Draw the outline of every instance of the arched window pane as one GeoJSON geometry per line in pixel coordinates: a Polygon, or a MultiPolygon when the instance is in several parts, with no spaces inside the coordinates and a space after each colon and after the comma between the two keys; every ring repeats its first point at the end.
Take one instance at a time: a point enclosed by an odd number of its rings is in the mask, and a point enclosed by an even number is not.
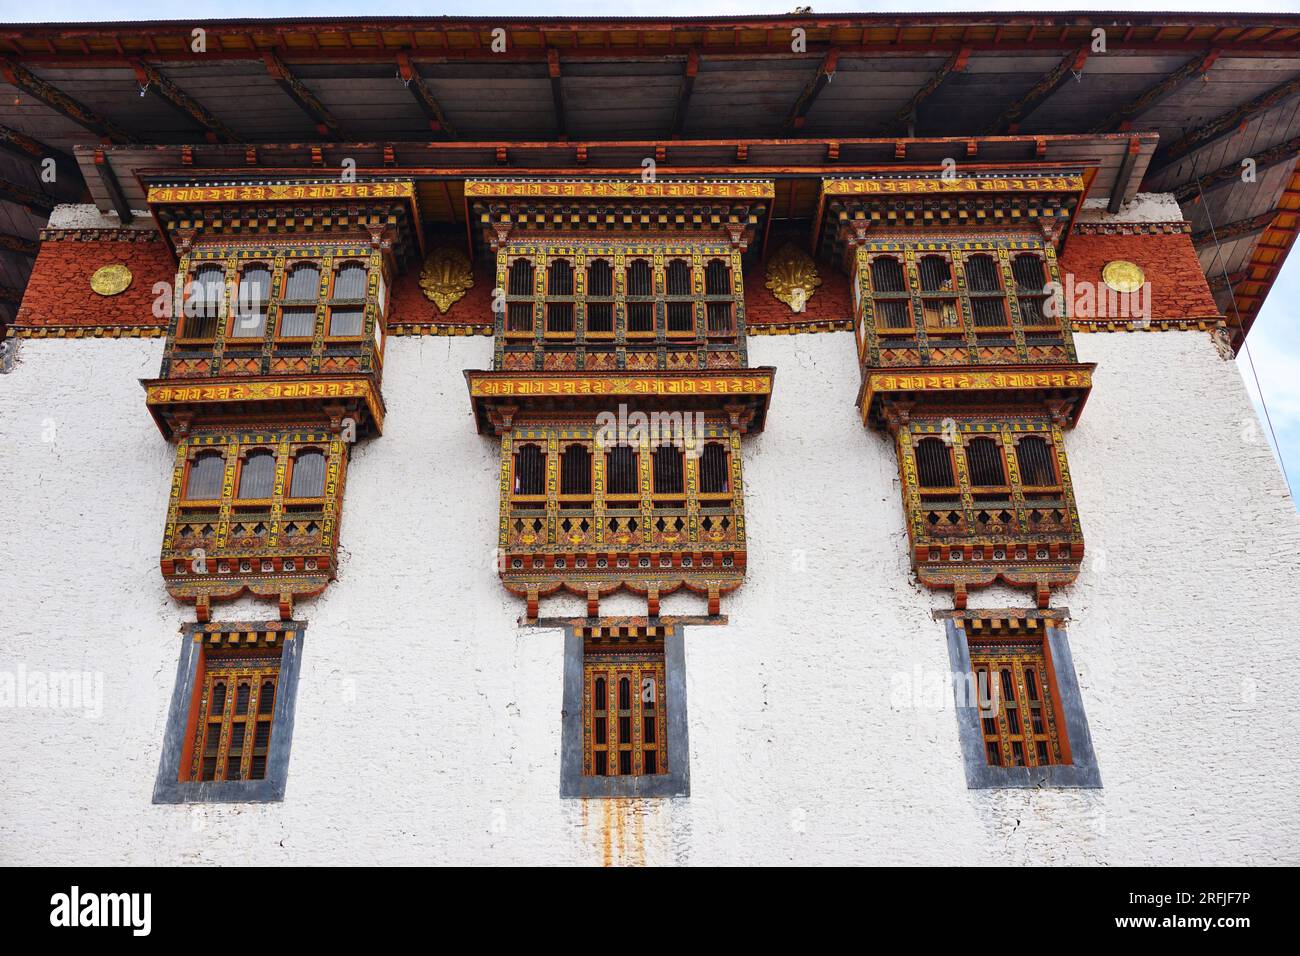
{"type": "Polygon", "coordinates": [[[919,485],[923,488],[952,488],[955,484],[951,457],[947,443],[938,438],[923,438],[916,445],[916,455],[919,485]]]}
{"type": "Polygon", "coordinates": [[[265,331],[266,314],[270,291],[271,275],[270,270],[263,266],[251,266],[244,269],[239,278],[234,316],[231,325],[231,336],[238,338],[261,338],[265,331]]]}
{"type": "Polygon", "coordinates": [[[283,298],[288,301],[316,301],[320,296],[320,273],[316,266],[309,264],[302,264],[292,267],[288,274],[285,291],[283,298]]]}
{"type": "Polygon", "coordinates": [[[984,486],[1001,486],[1007,483],[1002,455],[997,441],[990,438],[976,438],[971,441],[967,451],[967,457],[972,485],[977,487],[984,486]]]}
{"type": "Polygon", "coordinates": [[[347,263],[338,268],[336,273],[332,296],[332,300],[360,300],[365,298],[367,271],[364,265],[357,263],[347,263]]]}
{"type": "Polygon", "coordinates": [[[730,295],[732,290],[729,264],[720,259],[713,259],[706,265],[706,294],[711,295],[730,295]]]}
{"type": "Polygon", "coordinates": [[[203,265],[194,272],[185,308],[185,338],[209,339],[214,337],[224,295],[224,268],[217,265],[203,265]]]}
{"type": "Polygon", "coordinates": [[[523,495],[540,495],[545,493],[545,457],[537,445],[527,444],[520,447],[515,456],[514,494],[523,495]]]}
{"type": "Polygon", "coordinates": [[[591,495],[591,456],[587,449],[580,445],[570,445],[564,451],[561,458],[561,494],[570,495],[591,495]]]}
{"type": "Polygon", "coordinates": [[[510,266],[508,282],[508,294],[514,296],[528,296],[534,293],[534,270],[533,265],[528,259],[520,258],[515,260],[510,266]]]}
{"type": "Polygon", "coordinates": [[[965,268],[969,288],[971,292],[982,293],[993,293],[1001,291],[997,265],[993,257],[985,254],[975,254],[966,259],[965,268]]]}
{"type": "Polygon", "coordinates": [[[588,285],[587,292],[589,296],[607,297],[613,295],[613,271],[608,261],[603,259],[596,259],[588,265],[588,285]]]}
{"type": "Polygon", "coordinates": [[[682,453],[680,449],[667,445],[662,445],[653,453],[654,489],[657,494],[682,494],[684,490],[683,478],[682,453]]]}
{"type": "Polygon", "coordinates": [[[928,255],[921,257],[918,266],[918,270],[922,292],[952,291],[952,278],[950,265],[944,257],[936,255],[928,255]]]}
{"type": "Polygon", "coordinates": [[[648,296],[653,294],[653,276],[651,266],[646,260],[636,259],[627,267],[627,294],[634,296],[648,296]]]}
{"type": "Polygon", "coordinates": [[[246,457],[241,472],[238,497],[242,499],[262,499],[271,497],[274,480],[275,462],[274,455],[268,451],[253,451],[246,457]]]}
{"type": "Polygon", "coordinates": [[[548,267],[547,288],[547,294],[553,296],[568,296],[573,294],[573,270],[571,264],[566,259],[554,259],[548,267]]]}
{"type": "Polygon", "coordinates": [[[1046,440],[1036,436],[1026,436],[1021,438],[1016,450],[1017,461],[1022,484],[1032,486],[1046,486],[1056,484],[1055,472],[1052,463],[1052,456],[1046,440]]]}
{"type": "Polygon", "coordinates": [[[303,451],[294,459],[290,496],[297,498],[319,497],[323,494],[326,462],[325,455],[318,451],[303,451]]]}
{"type": "Polygon", "coordinates": [[[686,261],[679,259],[673,259],[668,263],[666,272],[667,294],[674,296],[689,296],[691,292],[691,281],[690,268],[686,261]]]}
{"type": "Polygon", "coordinates": [[[871,266],[871,280],[874,293],[902,293],[907,291],[902,265],[898,260],[888,256],[882,256],[873,260],[871,266]]]}
{"type": "Polygon", "coordinates": [[[701,492],[707,494],[720,494],[728,491],[728,456],[725,448],[721,443],[711,442],[704,446],[700,464],[701,492]]]}
{"type": "Polygon", "coordinates": [[[186,498],[193,500],[211,500],[219,498],[221,494],[221,485],[224,469],[224,460],[221,454],[216,452],[204,452],[197,456],[191,464],[186,489],[186,498]]]}

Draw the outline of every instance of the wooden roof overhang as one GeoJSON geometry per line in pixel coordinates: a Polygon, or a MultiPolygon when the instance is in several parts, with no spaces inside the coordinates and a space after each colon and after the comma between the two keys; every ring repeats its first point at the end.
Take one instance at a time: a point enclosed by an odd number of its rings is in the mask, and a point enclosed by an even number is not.
{"type": "Polygon", "coordinates": [[[816,227],[819,248],[828,256],[840,262],[855,244],[869,238],[899,234],[1031,230],[1040,234],[1059,251],[1097,174],[1095,165],[1058,166],[1043,164],[1023,164],[1002,168],[988,166],[941,170],[880,170],[867,175],[823,178],[816,227]]]}
{"type": "MultiPolygon", "coordinates": [[[[225,167],[280,165],[323,172],[362,143],[379,158],[357,160],[358,168],[455,168],[459,175],[421,184],[421,199],[447,209],[464,208],[454,179],[532,164],[553,173],[599,168],[637,174],[648,142],[662,147],[676,173],[735,166],[876,165],[878,146],[851,142],[863,134],[911,151],[920,139],[1153,133],[1162,151],[1142,183],[1145,160],[1117,178],[1100,173],[1093,194],[1118,202],[1137,189],[1174,192],[1197,234],[1279,212],[1269,227],[1210,242],[1202,254],[1222,311],[1249,327],[1300,228],[1290,211],[1300,140],[1300,14],[1066,12],[1062,13],[891,13],[672,18],[437,18],[381,17],[206,21],[206,48],[195,50],[192,22],[0,25],[0,75],[14,94],[0,99],[0,296],[0,320],[14,313],[50,203],[87,201],[132,215],[132,185],[112,147],[216,144],[238,154],[225,167]],[[60,169],[56,183],[41,180],[42,163],[52,157],[60,169]],[[1241,180],[1243,158],[1257,162],[1258,181],[1241,180]],[[433,147],[466,144],[453,161],[433,147]],[[1105,31],[1105,52],[1091,50],[1096,30],[1105,31]],[[90,147],[92,159],[72,160],[77,147],[90,147]],[[796,29],[807,47],[791,50],[796,29]]],[[[810,184],[778,176],[773,218],[816,195],[810,184]]]]}
{"type": "Polygon", "coordinates": [[[423,257],[423,229],[415,185],[408,179],[364,178],[349,182],[319,177],[262,177],[245,174],[238,178],[208,177],[161,177],[144,183],[146,201],[163,235],[175,252],[199,238],[239,244],[254,241],[307,235],[323,239],[352,239],[369,237],[387,252],[398,266],[423,257]]]}
{"type": "Polygon", "coordinates": [[[1095,363],[1021,366],[989,366],[867,369],[856,402],[864,424],[874,428],[885,428],[911,415],[958,415],[964,409],[983,412],[1013,409],[1038,409],[1070,428],[1077,423],[1091,388],[1095,363]]]}
{"type": "Polygon", "coordinates": [[[465,375],[479,433],[497,435],[525,416],[588,417],[593,423],[601,412],[618,414],[620,406],[626,406],[629,412],[695,411],[727,415],[734,425],[750,433],[763,430],[777,369],[766,367],[730,370],[572,372],[568,371],[465,371],[465,375]]]}
{"type": "Polygon", "coordinates": [[[217,424],[246,425],[271,425],[289,422],[316,423],[336,427],[349,417],[356,423],[358,436],[382,433],[385,411],[383,395],[373,374],[311,374],[251,378],[225,375],[195,379],[142,379],[148,409],[163,436],[170,441],[190,429],[217,424]]]}

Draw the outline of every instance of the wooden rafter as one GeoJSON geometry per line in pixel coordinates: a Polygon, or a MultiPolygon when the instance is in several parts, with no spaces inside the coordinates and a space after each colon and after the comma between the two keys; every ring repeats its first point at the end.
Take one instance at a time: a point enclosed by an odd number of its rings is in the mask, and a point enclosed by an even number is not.
{"type": "Polygon", "coordinates": [[[836,71],[839,53],[837,49],[832,48],[826,52],[815,73],[802,90],[788,113],[783,126],[784,132],[793,132],[803,127],[806,115],[826,85],[832,81],[836,71]]]}
{"type": "Polygon", "coordinates": [[[57,203],[55,198],[0,177],[0,200],[16,203],[37,213],[47,215],[51,212],[57,203]]]}
{"type": "Polygon", "coordinates": [[[671,136],[678,136],[684,128],[690,100],[693,90],[695,79],[698,73],[700,61],[698,53],[692,49],[687,55],[685,62],[683,75],[679,89],[672,123],[671,136]]]}
{"type": "Polygon", "coordinates": [[[561,65],[558,50],[551,48],[547,52],[547,60],[558,138],[563,139],[567,138],[567,128],[563,98],[561,65]]]}
{"type": "Polygon", "coordinates": [[[1189,80],[1206,75],[1223,51],[1219,48],[1213,48],[1205,53],[1190,60],[1177,70],[1159,82],[1145,90],[1134,99],[1109,115],[1091,129],[1091,133],[1104,133],[1129,130],[1135,117],[1150,109],[1180,88],[1189,80]]]}
{"type": "Polygon", "coordinates": [[[8,58],[1,58],[0,63],[0,73],[7,82],[93,133],[116,143],[125,144],[135,144],[141,141],[110,120],[100,115],[37,76],[18,63],[8,58]]]}
{"type": "Polygon", "coordinates": [[[23,290],[18,288],[6,285],[0,285],[0,302],[10,303],[16,305],[20,303],[22,299],[23,290]]]}
{"type": "Polygon", "coordinates": [[[399,76],[428,120],[432,131],[444,138],[452,139],[456,137],[455,129],[447,118],[441,106],[406,52],[398,52],[397,57],[399,76]]]}
{"type": "Polygon", "coordinates": [[[1300,73],[1291,79],[1252,99],[1218,116],[1157,151],[1148,174],[1153,175],[1177,162],[1189,154],[1239,130],[1254,116],[1270,109],[1300,92],[1300,73]]]}
{"type": "Polygon", "coordinates": [[[1212,229],[1207,229],[1194,233],[1192,237],[1193,244],[1199,247],[1216,243],[1222,243],[1257,234],[1271,226],[1278,214],[1279,210],[1273,209],[1261,214],[1234,221],[1212,229]]]}
{"type": "Polygon", "coordinates": [[[211,142],[239,143],[244,140],[231,130],[199,102],[180,88],[156,67],[142,60],[132,60],[132,67],[141,86],[152,91],[187,118],[204,128],[206,138],[211,142]]]}
{"type": "Polygon", "coordinates": [[[0,251],[10,252],[32,257],[38,253],[39,243],[31,239],[8,233],[0,233],[0,251]]]}
{"type": "Polygon", "coordinates": [[[1258,314],[1272,285],[1283,266],[1300,230],[1300,169],[1291,173],[1288,185],[1280,197],[1274,217],[1255,243],[1240,280],[1232,282],[1232,318],[1235,322],[1240,316],[1240,328],[1234,331],[1234,346],[1238,346],[1258,314]]]}
{"type": "Polygon", "coordinates": [[[1141,139],[1137,136],[1131,136],[1129,142],[1128,148],[1116,175],[1107,209],[1110,214],[1118,213],[1127,193],[1136,168],[1141,149],[1141,139]]]}
{"type": "Polygon", "coordinates": [[[938,72],[901,107],[890,120],[881,127],[878,135],[889,136],[904,132],[913,121],[917,111],[923,102],[938,90],[951,74],[965,70],[971,51],[969,47],[963,47],[952,54],[938,72]]]}
{"type": "Polygon", "coordinates": [[[1005,110],[987,129],[986,135],[998,135],[1008,131],[1018,131],[1019,124],[1043,103],[1073,75],[1082,70],[1090,51],[1090,45],[1086,44],[1067,55],[1050,71],[1036,82],[1027,93],[1005,110]]]}
{"type": "MultiPolygon", "coordinates": [[[[1179,202],[1194,201],[1200,193],[1224,184],[1239,181],[1244,171],[1243,159],[1239,159],[1171,190],[1179,202]]],[[[1300,152],[1300,135],[1249,157],[1253,162],[1256,175],[1261,171],[1272,166],[1294,160],[1300,152]]]]}
{"type": "Polygon", "coordinates": [[[102,184],[107,192],[111,203],[118,213],[120,222],[125,225],[133,221],[133,213],[117,178],[103,150],[96,150],[94,156],[94,166],[102,184]]]}
{"type": "Polygon", "coordinates": [[[35,159],[54,158],[59,165],[76,170],[76,161],[72,156],[45,144],[13,128],[0,124],[0,149],[25,159],[35,159]]]}
{"type": "Polygon", "coordinates": [[[332,114],[275,53],[266,51],[263,57],[268,73],[286,93],[315,124],[319,135],[342,141],[346,139],[341,126],[332,114]]]}

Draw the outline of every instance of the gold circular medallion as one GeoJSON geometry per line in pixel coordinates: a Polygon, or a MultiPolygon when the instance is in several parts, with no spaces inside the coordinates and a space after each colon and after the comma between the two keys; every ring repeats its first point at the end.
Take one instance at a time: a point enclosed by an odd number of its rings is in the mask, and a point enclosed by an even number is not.
{"type": "Polygon", "coordinates": [[[1106,264],[1102,270],[1102,278],[1106,285],[1116,292],[1126,294],[1138,291],[1143,285],[1145,281],[1145,276],[1142,269],[1134,263],[1126,260],[1114,260],[1106,264]]]}
{"type": "Polygon", "coordinates": [[[90,283],[92,290],[102,296],[111,296],[119,294],[129,287],[134,277],[125,265],[115,264],[102,267],[95,272],[91,278],[90,283]]]}

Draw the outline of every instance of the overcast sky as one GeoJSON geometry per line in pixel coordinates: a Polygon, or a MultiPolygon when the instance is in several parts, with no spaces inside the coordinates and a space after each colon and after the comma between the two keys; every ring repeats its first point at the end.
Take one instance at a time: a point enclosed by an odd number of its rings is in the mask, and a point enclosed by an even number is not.
{"type": "MultiPolygon", "coordinates": [[[[183,0],[55,0],[37,3],[0,0],[0,22],[40,22],[175,19],[180,15],[194,21],[210,18],[409,15],[598,16],[756,15],[791,12],[799,3],[779,4],[723,0],[575,0],[548,3],[537,0],[460,0],[439,4],[421,4],[398,0],[183,0]]],[[[1300,257],[1299,253],[1288,261],[1251,333],[1247,352],[1239,356],[1238,367],[1257,406],[1260,398],[1253,378],[1258,377],[1287,472],[1300,482],[1300,321],[1300,257]]],[[[1218,0],[1179,0],[1172,2],[1149,0],[1137,4],[1072,2],[1056,3],[1040,0],[979,0],[975,3],[947,2],[873,3],[862,0],[812,0],[814,12],[971,11],[1181,11],[1281,12],[1300,13],[1300,0],[1254,0],[1244,5],[1218,0]]],[[[1267,436],[1270,428],[1266,422],[1260,431],[1267,436]]]]}

